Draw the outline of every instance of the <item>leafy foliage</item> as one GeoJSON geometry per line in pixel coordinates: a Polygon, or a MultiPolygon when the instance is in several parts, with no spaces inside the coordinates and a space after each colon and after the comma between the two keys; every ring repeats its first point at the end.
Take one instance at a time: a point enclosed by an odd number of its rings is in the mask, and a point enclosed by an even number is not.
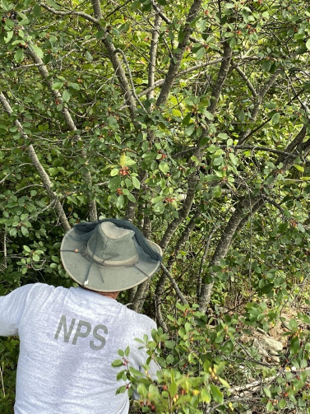
{"type": "MultiPolygon", "coordinates": [[[[166,270],[135,290],[122,294],[121,300],[157,319],[164,332],[168,331],[177,300],[184,305],[198,305],[199,311],[211,318],[220,308],[238,310],[249,326],[267,331],[278,318],[283,307],[308,299],[309,255],[309,101],[309,27],[310,9],[307,1],[257,0],[210,1],[194,0],[189,3],[140,0],[100,5],[99,1],[65,0],[61,2],[25,0],[14,2],[0,0],[1,111],[0,128],[0,185],[0,246],[3,253],[1,295],[20,285],[37,281],[71,286],[59,258],[59,247],[63,232],[81,220],[94,220],[100,217],[125,217],[141,227],[147,237],[159,243],[164,249],[166,270]]],[[[167,370],[175,357],[171,349],[167,370]]],[[[194,405],[198,409],[200,395],[194,405]]]]}

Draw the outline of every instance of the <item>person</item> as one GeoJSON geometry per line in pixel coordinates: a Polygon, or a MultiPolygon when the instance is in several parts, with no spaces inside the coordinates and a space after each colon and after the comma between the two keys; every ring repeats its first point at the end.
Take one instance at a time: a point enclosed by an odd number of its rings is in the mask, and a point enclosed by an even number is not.
{"type": "MultiPolygon", "coordinates": [[[[107,219],[96,222],[77,224],[64,236],[60,251],[63,266],[70,277],[77,283],[78,287],[65,288],[39,283],[25,285],[0,298],[0,336],[18,335],[20,339],[20,351],[17,369],[16,387],[15,414],[127,414],[129,410],[129,401],[127,393],[116,394],[116,390],[125,383],[116,380],[118,370],[112,367],[112,362],[119,358],[118,350],[125,350],[128,345],[130,352],[124,363],[141,370],[148,357],[145,350],[135,338],[143,338],[145,334],[151,339],[151,330],[156,327],[156,323],[147,316],[134,312],[115,300],[119,292],[138,285],[151,277],[159,269],[162,252],[158,245],[145,239],[141,232],[126,220],[107,219]]],[[[152,360],[147,374],[155,378],[158,367],[152,360]]]]}

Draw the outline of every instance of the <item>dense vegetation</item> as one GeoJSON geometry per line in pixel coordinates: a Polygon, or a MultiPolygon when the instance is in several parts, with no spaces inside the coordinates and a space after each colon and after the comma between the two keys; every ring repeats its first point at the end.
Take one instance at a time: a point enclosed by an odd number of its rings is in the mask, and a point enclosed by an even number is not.
{"type": "MultiPolygon", "coordinates": [[[[263,412],[270,411],[306,413],[309,406],[307,374],[309,340],[307,308],[310,247],[308,206],[310,189],[309,141],[309,106],[310,6],[307,0],[251,0],[170,2],[166,0],[90,1],[71,0],[15,1],[0,0],[0,87],[1,190],[0,195],[1,296],[23,284],[39,281],[57,285],[71,286],[59,258],[59,248],[64,232],[77,222],[106,217],[126,218],[143,229],[145,235],[163,246],[164,265],[156,277],[133,290],[122,294],[121,300],[154,318],[161,328],[149,345],[151,355],[165,367],[157,385],[145,379],[139,380],[142,405],[131,410],[155,411],[161,413],[263,412]],[[273,326],[280,326],[288,346],[277,360],[265,360],[251,345],[251,336],[259,329],[268,333],[273,326]],[[297,309],[292,319],[283,319],[282,311],[293,306],[297,309]]],[[[15,367],[19,341],[14,338],[0,341],[1,413],[12,413],[15,367]]],[[[137,374],[125,371],[124,375],[135,383],[137,374]]]]}

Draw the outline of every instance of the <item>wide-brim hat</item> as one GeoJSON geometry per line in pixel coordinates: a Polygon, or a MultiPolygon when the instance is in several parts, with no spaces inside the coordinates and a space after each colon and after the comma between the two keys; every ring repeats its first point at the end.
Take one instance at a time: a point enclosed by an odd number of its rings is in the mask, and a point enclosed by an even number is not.
{"type": "Polygon", "coordinates": [[[125,290],[136,286],[150,278],[159,269],[162,252],[161,248],[157,244],[146,239],[138,229],[130,223],[123,220],[106,220],[96,223],[85,223],[75,226],[66,233],[62,241],[60,252],[64,267],[69,276],[80,285],[92,290],[100,292],[112,292],[125,290]],[[123,225],[128,228],[119,227],[123,225]]]}

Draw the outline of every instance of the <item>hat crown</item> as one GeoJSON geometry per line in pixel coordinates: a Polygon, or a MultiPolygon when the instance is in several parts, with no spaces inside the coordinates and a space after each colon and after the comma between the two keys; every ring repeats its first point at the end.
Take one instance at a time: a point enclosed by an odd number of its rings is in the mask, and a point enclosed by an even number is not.
{"type": "Polygon", "coordinates": [[[121,228],[110,222],[104,222],[97,226],[94,232],[88,241],[87,246],[88,255],[101,263],[101,264],[109,266],[129,266],[138,261],[138,256],[136,246],[134,240],[135,235],[134,231],[121,228]]]}

